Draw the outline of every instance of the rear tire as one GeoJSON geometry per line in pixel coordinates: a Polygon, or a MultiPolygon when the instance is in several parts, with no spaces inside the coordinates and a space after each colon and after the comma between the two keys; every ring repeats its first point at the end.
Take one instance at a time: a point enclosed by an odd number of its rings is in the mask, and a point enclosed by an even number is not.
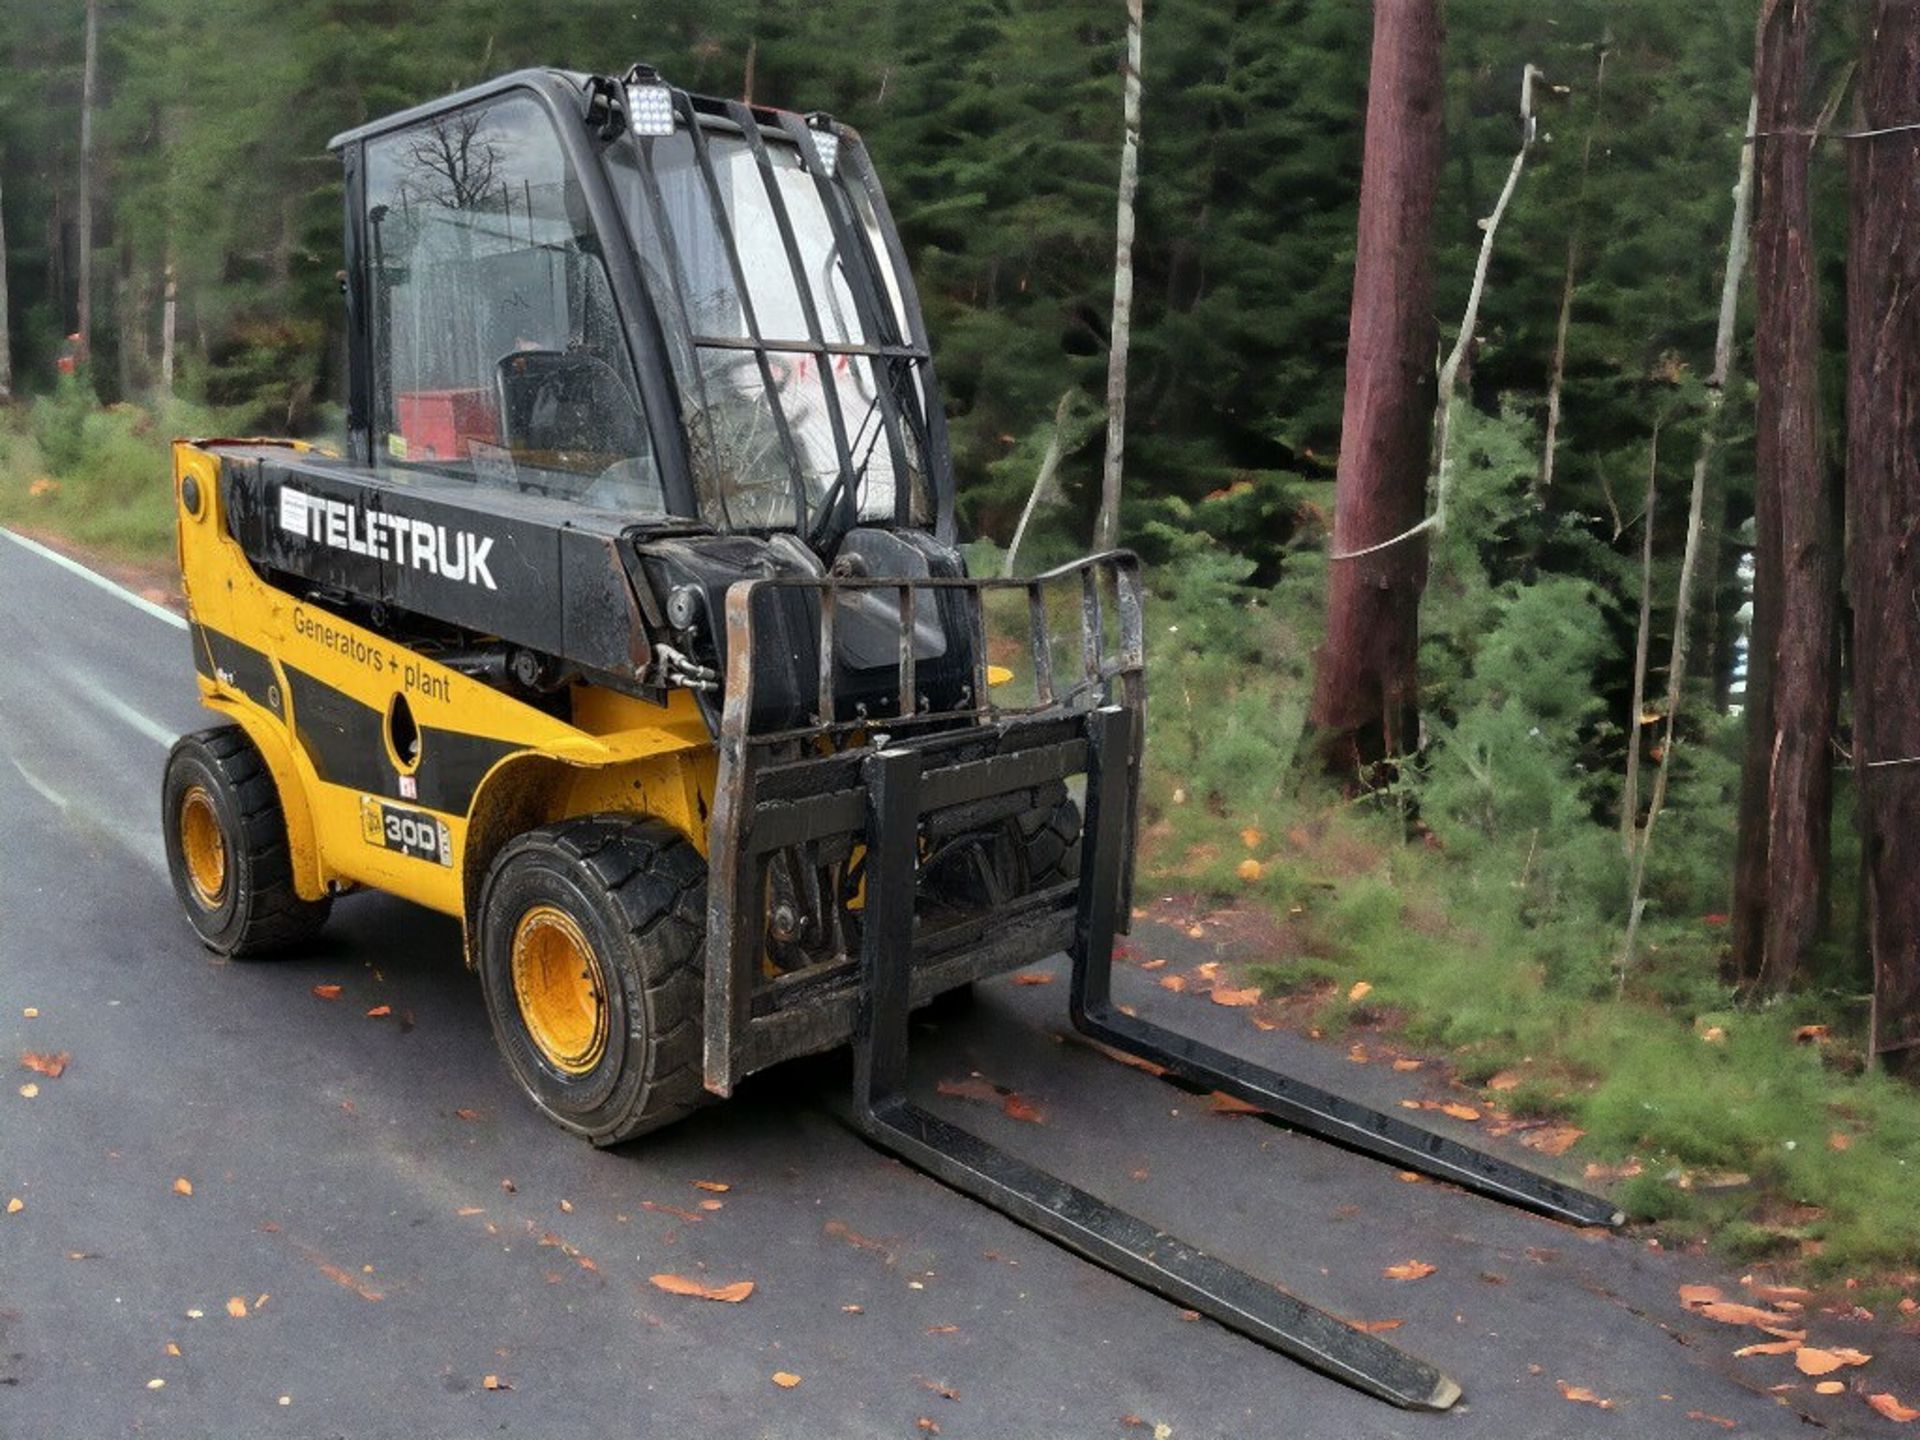
{"type": "Polygon", "coordinates": [[[605,1147],[685,1118],[707,1098],[702,1082],[706,864],[696,850],[665,822],[610,815],[577,819],[528,831],[504,845],[484,881],[477,914],[480,979],[496,1040],[511,1072],[537,1106],[559,1125],[605,1147]]]}
{"type": "Polygon", "coordinates": [[[282,950],[313,938],[330,912],[330,896],[309,902],[295,891],[286,822],[274,779],[254,745],[238,726],[220,726],[187,735],[174,744],[164,771],[162,805],[166,855],[174,888],[198,936],[209,949],[232,958],[248,958],[282,950]]]}

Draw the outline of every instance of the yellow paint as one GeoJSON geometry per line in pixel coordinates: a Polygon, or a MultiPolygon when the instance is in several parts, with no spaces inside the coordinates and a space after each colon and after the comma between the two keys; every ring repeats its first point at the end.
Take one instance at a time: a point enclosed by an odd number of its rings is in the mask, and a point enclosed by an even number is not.
{"type": "MultiPolygon", "coordinates": [[[[202,702],[243,726],[272,771],[287,816],[296,890],[310,900],[344,884],[364,884],[467,920],[493,854],[513,835],[539,824],[605,811],[660,817],[704,852],[717,763],[711,734],[692,695],[675,690],[664,706],[585,684],[573,687],[569,718],[556,717],[435,662],[402,644],[268,585],[257,576],[229,532],[221,503],[218,454],[180,441],[174,448],[176,486],[191,474],[204,497],[198,517],[178,505],[177,543],[191,619],[273,658],[282,715],[253,701],[232,684],[200,676],[202,702]],[[320,780],[297,734],[299,720],[285,674],[296,668],[386,717],[397,694],[405,694],[419,730],[458,732],[500,741],[512,749],[481,781],[466,814],[432,812],[448,826],[452,865],[387,850],[362,810],[363,792],[320,780]]],[[[395,796],[401,769],[384,738],[376,757],[397,779],[387,803],[424,810],[417,802],[395,796]]]]}
{"type": "Polygon", "coordinates": [[[590,1074],[606,1054],[610,1011],[606,997],[606,980],[595,951],[574,917],[552,904],[529,907],[515,926],[511,951],[511,971],[515,997],[528,1033],[547,1061],[567,1075],[590,1074]]]}
{"type": "Polygon", "coordinates": [[[185,866],[194,896],[203,908],[210,911],[218,909],[225,897],[228,869],[227,846],[211,796],[202,786],[193,785],[183,794],[179,816],[180,840],[185,866]]]}

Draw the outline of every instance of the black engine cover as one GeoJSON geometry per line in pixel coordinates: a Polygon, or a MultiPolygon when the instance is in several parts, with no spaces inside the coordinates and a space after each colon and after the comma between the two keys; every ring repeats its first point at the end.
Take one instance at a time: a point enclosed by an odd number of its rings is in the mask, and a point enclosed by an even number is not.
{"type": "MultiPolygon", "coordinates": [[[[729,661],[725,611],[727,590],[738,581],[777,576],[824,577],[826,568],[796,537],[782,534],[767,538],[741,535],[680,537],[637,543],[638,554],[662,609],[691,618],[684,630],[692,657],[726,675],[729,661]]],[[[752,731],[759,734],[819,724],[819,588],[771,586],[756,592],[754,632],[752,731]]],[[[833,672],[835,719],[846,721],[872,717],[877,724],[901,712],[898,679],[900,619],[897,593],[849,589],[838,593],[833,672]]],[[[916,606],[914,633],[916,708],[921,712],[955,709],[968,703],[973,679],[973,643],[967,608],[961,596],[945,591],[921,591],[916,606]]],[[[923,533],[864,529],[851,532],[840,545],[835,572],[875,579],[965,578],[961,555],[923,533]]]]}

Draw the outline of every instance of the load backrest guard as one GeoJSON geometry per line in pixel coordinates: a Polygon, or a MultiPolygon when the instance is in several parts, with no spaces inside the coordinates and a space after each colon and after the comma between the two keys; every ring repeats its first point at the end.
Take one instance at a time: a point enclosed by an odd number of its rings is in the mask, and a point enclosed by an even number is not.
{"type": "MultiPolygon", "coordinates": [[[[706,1084],[718,1094],[774,1057],[807,1048],[800,1032],[837,1030],[852,1014],[866,817],[863,761],[881,748],[908,746],[920,752],[923,842],[1019,814],[1045,788],[1086,772],[1088,718],[1101,705],[1120,704],[1134,717],[1124,783],[1126,822],[1114,852],[1080,861],[1113,868],[1124,903],[1131,890],[1133,824],[1145,694],[1141,581],[1136,557],[1113,551],[1025,580],[780,577],[737,584],[726,597],[728,668],[709,852],[706,1084]],[[828,873],[826,892],[844,898],[836,918],[844,943],[821,965],[761,985],[758,964],[766,949],[768,869],[798,853],[803,874],[828,873]],[[808,639],[819,677],[815,711],[802,726],[768,725],[755,693],[759,625],[787,620],[789,599],[802,597],[818,628],[808,639]],[[844,651],[837,631],[856,605],[865,624],[886,613],[893,623],[892,704],[852,716],[839,715],[835,657],[844,651]],[[924,705],[914,618],[940,601],[964,615],[972,673],[949,704],[924,705]],[[785,1005],[786,994],[806,995],[807,1005],[785,1005]]],[[[906,964],[917,999],[994,968],[998,957],[1066,948],[1078,890],[1066,884],[1025,895],[994,912],[937,925],[927,914],[906,964]]]]}

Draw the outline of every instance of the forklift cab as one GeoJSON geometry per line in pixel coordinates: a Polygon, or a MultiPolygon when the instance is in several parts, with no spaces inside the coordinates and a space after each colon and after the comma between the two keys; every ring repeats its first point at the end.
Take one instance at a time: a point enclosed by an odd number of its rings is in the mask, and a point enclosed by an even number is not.
{"type": "MultiPolygon", "coordinates": [[[[689,95],[637,65],[620,80],[548,70],[523,71],[336,137],[346,170],[350,458],[400,485],[470,485],[524,498],[564,526],[573,506],[579,523],[619,530],[635,559],[634,590],[648,636],[627,648],[682,656],[678,679],[726,672],[726,589],[753,576],[961,579],[966,570],[953,542],[953,470],[922,317],[897,233],[858,134],[832,120],[689,95]]],[[[834,714],[893,707],[898,606],[888,594],[842,594],[834,714]]],[[[956,599],[942,592],[911,626],[922,709],[948,710],[972,696],[973,649],[956,599]]],[[[756,662],[761,719],[797,724],[815,713],[817,654],[800,641],[756,662]]],[[[809,596],[769,592],[770,625],[811,636],[809,596]]]]}
{"type": "Polygon", "coordinates": [[[620,81],[540,69],[513,75],[336,137],[347,171],[350,450],[358,462],[401,472],[417,468],[622,513],[643,527],[796,537],[829,564],[848,533],[866,524],[952,536],[952,474],[923,325],[896,233],[857,133],[829,119],[689,96],[638,65],[620,81]]]}

